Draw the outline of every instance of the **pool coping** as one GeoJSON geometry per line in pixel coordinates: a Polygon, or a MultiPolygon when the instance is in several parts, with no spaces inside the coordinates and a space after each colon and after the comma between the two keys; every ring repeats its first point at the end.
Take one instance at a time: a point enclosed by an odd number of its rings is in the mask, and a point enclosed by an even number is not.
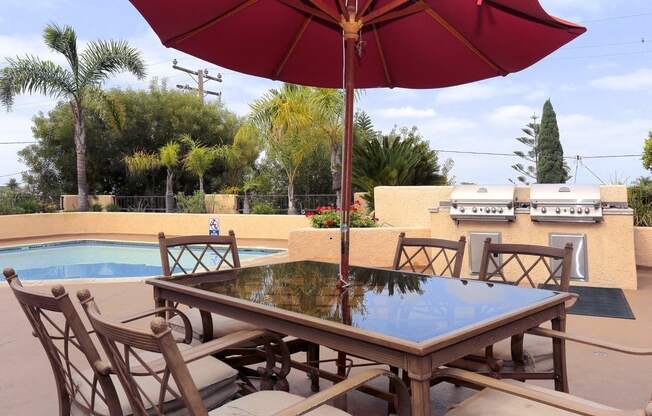
{"type": "MultiPolygon", "coordinates": [[[[159,277],[157,274],[150,276],[119,277],[97,278],[80,278],[58,279],[21,280],[22,286],[38,286],[76,283],[83,284],[112,283],[141,283],[148,279],[159,277]]],[[[53,244],[71,242],[88,242],[97,241],[102,242],[123,243],[144,244],[158,246],[157,243],[149,241],[124,240],[93,238],[91,239],[83,238],[81,239],[53,240],[42,243],[35,242],[4,246],[0,244],[0,250],[13,248],[28,247],[41,244],[53,244]]],[[[262,257],[268,258],[275,256],[287,256],[288,249],[284,248],[275,248],[252,246],[239,246],[238,249],[253,250],[273,250],[277,252],[262,257]]],[[[258,259],[244,260],[242,265],[245,266],[250,263],[258,261],[258,259]]],[[[3,279],[0,282],[0,288],[4,287],[8,287],[8,283],[3,279]]]]}

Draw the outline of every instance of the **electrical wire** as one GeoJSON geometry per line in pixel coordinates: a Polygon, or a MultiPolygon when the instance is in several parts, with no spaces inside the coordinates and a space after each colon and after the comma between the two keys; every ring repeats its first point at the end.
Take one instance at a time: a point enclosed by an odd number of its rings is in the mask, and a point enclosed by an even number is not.
{"type": "Polygon", "coordinates": [[[578,159],[584,168],[602,184],[606,184],[605,182],[582,161],[582,159],[578,159]]]}
{"type": "Polygon", "coordinates": [[[608,17],[595,19],[583,21],[582,23],[594,23],[605,22],[609,21],[626,19],[633,18],[648,16],[652,16],[652,12],[644,12],[644,13],[616,16],[608,17]]]}
{"type": "Polygon", "coordinates": [[[18,172],[10,174],[0,175],[0,178],[10,177],[25,173],[27,173],[27,171],[20,171],[22,172],[18,172]]]}
{"type": "Polygon", "coordinates": [[[9,141],[5,142],[0,142],[0,145],[6,145],[23,144],[35,144],[38,142],[34,141],[9,141]]]}

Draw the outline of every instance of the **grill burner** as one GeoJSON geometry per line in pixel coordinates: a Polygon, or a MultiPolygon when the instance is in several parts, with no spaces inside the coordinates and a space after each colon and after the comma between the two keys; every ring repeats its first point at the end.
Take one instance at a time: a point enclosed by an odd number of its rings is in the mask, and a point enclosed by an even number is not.
{"type": "Polygon", "coordinates": [[[515,187],[510,185],[485,186],[471,185],[454,186],[451,196],[451,201],[450,214],[453,219],[458,220],[493,221],[511,221],[515,220],[515,187]]]}
{"type": "Polygon", "coordinates": [[[532,221],[547,222],[587,222],[594,223],[602,221],[603,217],[602,206],[599,186],[587,185],[545,184],[536,184],[531,186],[530,193],[530,213],[532,221]]]}

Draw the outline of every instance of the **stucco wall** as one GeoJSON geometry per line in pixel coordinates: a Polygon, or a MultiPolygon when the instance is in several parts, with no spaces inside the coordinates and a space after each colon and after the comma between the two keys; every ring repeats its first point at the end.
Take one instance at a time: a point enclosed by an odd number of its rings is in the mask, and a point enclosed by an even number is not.
{"type": "MultiPolygon", "coordinates": [[[[77,195],[62,195],[62,207],[64,211],[77,211],[79,207],[79,200],[77,195]]],[[[101,204],[105,209],[107,205],[114,203],[113,195],[94,195],[89,197],[89,204],[92,205],[97,203],[101,204]]]]}
{"type": "Polygon", "coordinates": [[[648,267],[652,267],[652,227],[635,227],[634,230],[635,242],[636,264],[639,266],[648,267]]]}
{"type": "MultiPolygon", "coordinates": [[[[585,234],[587,238],[588,267],[589,281],[578,283],[585,286],[617,287],[628,289],[637,289],[634,229],[631,215],[608,215],[604,217],[604,222],[600,224],[560,223],[537,223],[530,220],[529,214],[517,214],[516,221],[508,223],[474,222],[458,222],[451,220],[448,212],[443,210],[432,214],[431,232],[433,237],[448,239],[458,239],[462,234],[469,238],[469,232],[502,232],[502,243],[514,243],[544,245],[549,245],[549,234],[555,232],[573,234],[585,234]]],[[[462,275],[470,275],[468,251],[465,256],[462,275]]],[[[513,273],[514,268],[506,270],[513,273]]],[[[649,241],[652,245],[652,236],[649,241]]]]}
{"type": "Polygon", "coordinates": [[[140,213],[116,213],[72,212],[70,213],[39,214],[0,216],[0,240],[62,235],[111,234],[117,235],[124,234],[155,235],[161,231],[171,235],[207,234],[209,217],[219,217],[222,233],[232,228],[239,238],[278,240],[288,240],[290,231],[308,226],[308,220],[303,216],[271,215],[190,214],[140,213]]]}
{"type": "Polygon", "coordinates": [[[439,206],[440,201],[450,199],[450,194],[453,188],[449,186],[415,186],[411,187],[376,187],[374,191],[374,203],[376,216],[381,224],[383,224],[394,227],[430,227],[430,216],[429,209],[439,206]]]}
{"type": "MultiPolygon", "coordinates": [[[[404,231],[408,237],[430,237],[430,232],[429,228],[410,227],[351,229],[350,260],[351,264],[384,267],[390,267],[393,262],[399,234],[404,231]]],[[[333,262],[340,261],[340,244],[339,229],[321,229],[305,228],[291,232],[288,244],[290,260],[303,260],[308,259],[333,262]]]]}

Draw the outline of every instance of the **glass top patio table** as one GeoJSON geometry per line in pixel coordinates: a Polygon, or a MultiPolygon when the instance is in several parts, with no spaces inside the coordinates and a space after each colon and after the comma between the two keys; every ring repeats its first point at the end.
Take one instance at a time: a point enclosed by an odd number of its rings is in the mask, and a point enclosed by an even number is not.
{"type": "Polygon", "coordinates": [[[213,278],[207,275],[201,278],[197,275],[176,276],[170,279],[175,283],[209,292],[347,325],[364,330],[417,343],[487,322],[549,300],[556,296],[557,292],[472,280],[444,278],[390,270],[356,267],[352,267],[350,273],[350,286],[345,290],[337,288],[338,266],[334,264],[307,261],[243,268],[223,273],[221,278],[213,278]]]}

